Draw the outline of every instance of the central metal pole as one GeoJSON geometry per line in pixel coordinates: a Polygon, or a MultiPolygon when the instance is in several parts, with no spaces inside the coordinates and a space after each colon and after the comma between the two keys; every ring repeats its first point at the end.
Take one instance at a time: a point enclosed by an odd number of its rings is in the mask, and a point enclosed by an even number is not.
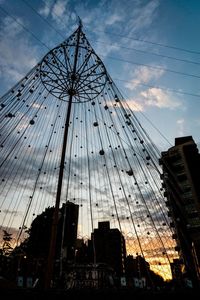
{"type": "Polygon", "coordinates": [[[68,131],[70,119],[71,110],[73,97],[74,95],[74,83],[77,77],[76,75],[76,71],[78,55],[79,44],[81,28],[82,26],[80,22],[78,29],[77,36],[77,42],[75,52],[74,62],[73,69],[73,73],[71,77],[71,87],[68,93],[69,93],[69,99],[67,113],[66,117],[64,134],[63,138],[63,142],[61,158],[59,174],[58,181],[56,198],[55,207],[53,215],[51,234],[51,235],[48,258],[47,263],[47,267],[45,271],[46,272],[45,277],[44,288],[48,290],[51,286],[51,281],[53,278],[54,262],[56,250],[57,229],[58,225],[59,217],[59,210],[61,195],[63,179],[64,168],[65,162],[66,147],[67,145],[68,131]]]}

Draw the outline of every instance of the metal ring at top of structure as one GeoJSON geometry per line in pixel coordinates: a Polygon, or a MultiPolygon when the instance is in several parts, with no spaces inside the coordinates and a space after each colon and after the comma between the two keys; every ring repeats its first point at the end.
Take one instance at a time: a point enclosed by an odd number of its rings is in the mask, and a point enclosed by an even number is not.
{"type": "Polygon", "coordinates": [[[74,72],[74,59],[77,46],[77,37],[75,33],[66,41],[49,52],[43,59],[40,65],[40,75],[42,82],[47,90],[55,97],[63,101],[69,101],[69,97],[72,96],[72,102],[76,103],[87,102],[96,98],[102,91],[107,81],[107,77],[105,67],[87,41],[83,33],[81,31],[80,42],[78,48],[78,55],[76,69],[74,72]]]}

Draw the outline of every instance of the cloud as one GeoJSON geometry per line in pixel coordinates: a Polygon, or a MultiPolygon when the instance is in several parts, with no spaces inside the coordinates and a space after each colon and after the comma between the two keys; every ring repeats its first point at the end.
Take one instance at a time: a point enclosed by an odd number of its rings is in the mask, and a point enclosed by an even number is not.
{"type": "Polygon", "coordinates": [[[13,215],[17,216],[15,215],[22,215],[22,212],[16,210],[12,210],[6,209],[2,211],[4,212],[2,213],[13,215]]]}
{"type": "MultiPolygon", "coordinates": [[[[37,58],[38,54],[37,52],[37,48],[31,44],[30,40],[22,35],[24,29],[10,17],[6,17],[1,21],[0,40],[0,77],[5,80],[7,86],[9,86],[22,78],[26,73],[28,71],[37,63],[37,58]]],[[[20,18],[16,18],[19,23],[24,24],[23,20],[20,18]]]]}
{"type": "Polygon", "coordinates": [[[170,93],[166,91],[164,91],[158,88],[150,88],[148,89],[140,92],[134,99],[130,99],[126,100],[126,104],[127,103],[129,108],[133,111],[143,111],[148,107],[157,107],[161,109],[169,109],[173,110],[181,106],[183,107],[183,102],[179,99],[170,93]]]}
{"type": "Polygon", "coordinates": [[[130,99],[126,100],[126,102],[127,106],[128,104],[129,109],[131,109],[133,111],[140,112],[138,111],[143,111],[144,109],[143,104],[141,103],[139,103],[139,101],[133,99],[130,99]]]}
{"type": "MultiPolygon", "coordinates": [[[[133,8],[133,4],[127,2],[125,7],[122,2],[110,1],[109,5],[103,4],[105,8],[105,13],[101,15],[101,19],[99,19],[99,10],[97,10],[92,13],[93,17],[90,17],[91,23],[94,23],[94,28],[98,28],[97,35],[98,39],[107,41],[108,43],[118,45],[119,43],[127,45],[127,37],[133,37],[136,33],[140,33],[145,29],[151,25],[155,18],[156,12],[159,5],[159,1],[155,0],[156,1],[150,1],[145,5],[139,1],[134,1],[134,10],[133,8]],[[102,34],[102,31],[106,31],[112,25],[115,25],[115,32],[122,33],[123,37],[118,37],[118,42],[113,43],[113,39],[112,35],[102,34]],[[119,11],[122,13],[119,15],[119,11]]],[[[129,46],[133,46],[137,42],[129,40],[129,46]]],[[[119,52],[121,49],[118,47],[113,48],[110,51],[114,50],[119,52]]],[[[108,55],[109,51],[106,51],[106,55],[108,55]]],[[[102,48],[103,52],[104,53],[103,46],[102,48]]],[[[107,45],[106,49],[109,47],[107,45]]]]}
{"type": "Polygon", "coordinates": [[[134,26],[135,30],[137,30],[142,27],[143,28],[149,26],[152,22],[154,18],[156,11],[159,5],[159,1],[155,0],[154,1],[150,1],[146,6],[144,6],[138,15],[138,16],[134,21],[134,26]]]}
{"type": "Polygon", "coordinates": [[[54,5],[52,9],[52,17],[56,17],[54,16],[58,17],[59,16],[60,18],[64,16],[66,8],[67,2],[68,1],[63,2],[65,1],[57,1],[54,5]]]}
{"type": "Polygon", "coordinates": [[[141,4],[141,1],[138,1],[135,6],[134,11],[130,11],[132,12],[132,18],[130,18],[130,20],[127,24],[126,29],[129,34],[129,36],[133,36],[136,32],[141,32],[141,30],[142,30],[149,27],[151,25],[155,18],[157,10],[160,4],[159,5],[159,1],[155,0],[153,1],[147,1],[149,2],[145,5],[141,4]]]}
{"type": "Polygon", "coordinates": [[[38,12],[43,16],[47,18],[48,17],[52,18],[52,19],[56,24],[58,26],[59,30],[64,29],[68,26],[70,19],[73,20],[74,20],[74,13],[70,8],[68,4],[68,1],[59,0],[57,1],[42,1],[44,2],[44,6],[41,7],[38,12]]]}
{"type": "Polygon", "coordinates": [[[96,53],[103,53],[105,57],[112,51],[119,51],[118,42],[120,43],[120,38],[118,38],[119,42],[114,41],[115,37],[104,32],[114,25],[115,27],[115,31],[121,33],[122,27],[126,32],[123,33],[128,36],[145,28],[153,22],[156,10],[159,5],[159,1],[151,1],[145,5],[139,1],[135,1],[134,6],[134,10],[132,3],[125,6],[120,2],[112,0],[108,2],[103,0],[98,2],[95,6],[91,6],[89,3],[85,3],[81,1],[76,1],[73,5],[68,1],[59,0],[55,1],[43,1],[42,6],[38,12],[44,16],[51,18],[54,25],[59,26],[58,29],[60,30],[68,28],[73,29],[77,28],[77,14],[81,17],[84,26],[93,28],[92,37],[98,42],[95,46],[96,53]],[[124,27],[124,22],[126,22],[126,26],[124,27]],[[103,40],[103,44],[99,43],[103,40]],[[98,12],[102,11],[102,13],[98,12]]]}
{"type": "Polygon", "coordinates": [[[184,134],[184,130],[185,120],[183,119],[179,119],[176,121],[178,128],[178,134],[181,136],[185,135],[184,134]]]}
{"type": "Polygon", "coordinates": [[[117,22],[121,21],[122,20],[122,16],[121,16],[117,14],[112,14],[114,15],[110,16],[110,18],[106,20],[105,24],[108,25],[112,25],[116,23],[117,22]]]}
{"type": "Polygon", "coordinates": [[[139,67],[138,67],[133,71],[131,75],[132,75],[133,79],[125,85],[128,89],[133,90],[139,85],[141,84],[145,84],[149,83],[152,79],[158,79],[164,74],[164,70],[160,69],[155,70],[151,69],[146,66],[141,66],[139,67]]]}
{"type": "Polygon", "coordinates": [[[68,24],[68,23],[70,16],[71,12],[70,14],[68,10],[67,12],[67,7],[68,1],[57,1],[52,8],[52,13],[51,11],[52,18],[58,25],[62,25],[64,29],[64,24],[68,24]]]}
{"type": "MultiPolygon", "coordinates": [[[[133,100],[132,108],[137,107],[139,108],[135,110],[137,111],[143,111],[145,107],[150,106],[161,108],[165,108],[174,109],[181,106],[182,102],[176,97],[167,91],[165,91],[159,88],[153,87],[148,89],[147,89],[140,92],[137,96],[137,100],[133,100]]],[[[146,66],[138,66],[133,72],[131,71],[132,80],[124,85],[126,86],[125,87],[132,91],[132,90],[136,90],[140,85],[147,85],[152,82],[150,81],[153,80],[158,80],[164,74],[164,70],[160,69],[155,70],[151,69],[146,66]]]]}
{"type": "Polygon", "coordinates": [[[177,98],[173,96],[168,92],[158,88],[148,88],[150,89],[141,92],[140,95],[142,99],[144,107],[145,106],[152,106],[160,108],[165,108],[172,109],[172,110],[182,105],[182,102],[177,98]]]}
{"type": "Polygon", "coordinates": [[[51,2],[49,1],[42,1],[44,2],[44,6],[40,8],[38,12],[45,17],[48,17],[51,11],[52,1],[51,2]]]}

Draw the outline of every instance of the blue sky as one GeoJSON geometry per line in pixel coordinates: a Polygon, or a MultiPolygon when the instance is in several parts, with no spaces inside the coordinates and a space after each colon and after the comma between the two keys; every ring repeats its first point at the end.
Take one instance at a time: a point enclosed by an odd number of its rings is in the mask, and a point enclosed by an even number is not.
{"type": "Polygon", "coordinates": [[[39,0],[0,0],[0,90],[1,96],[27,73],[47,52],[49,48],[55,47],[71,34],[77,27],[77,14],[82,19],[84,31],[96,53],[100,56],[111,76],[130,105],[137,115],[146,130],[161,150],[166,150],[170,145],[152,126],[147,119],[155,126],[172,145],[175,137],[185,135],[192,135],[198,144],[200,140],[200,90],[199,86],[200,76],[200,43],[199,39],[200,17],[200,0],[132,0],[128,1],[114,0],[89,1],[39,0]],[[188,95],[193,94],[197,96],[188,95]]]}

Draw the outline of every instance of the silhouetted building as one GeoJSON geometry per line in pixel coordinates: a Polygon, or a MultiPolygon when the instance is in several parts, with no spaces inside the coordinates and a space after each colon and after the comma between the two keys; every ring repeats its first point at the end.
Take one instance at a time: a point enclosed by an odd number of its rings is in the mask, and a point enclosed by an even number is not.
{"type": "Polygon", "coordinates": [[[199,180],[200,174],[200,156],[197,147],[191,135],[185,137],[180,137],[175,139],[175,146],[168,149],[168,151],[162,153],[160,164],[162,164],[163,172],[162,178],[163,180],[163,185],[167,199],[166,203],[169,208],[169,215],[173,221],[171,225],[175,227],[176,235],[173,236],[177,241],[177,249],[184,261],[186,274],[192,279],[194,283],[199,281],[200,277],[200,184],[199,180]]]}
{"type": "MultiPolygon", "coordinates": [[[[38,278],[42,286],[50,244],[53,214],[54,212],[54,207],[49,207],[34,219],[29,230],[29,235],[21,244],[21,245],[15,248],[12,254],[16,261],[15,264],[15,276],[18,277],[23,278],[23,282],[26,282],[27,278],[32,278],[33,282],[38,278]]],[[[57,233],[55,257],[54,272],[57,278],[60,274],[61,263],[63,263],[63,269],[65,272],[67,262],[73,263],[75,260],[75,249],[77,236],[78,216],[78,212],[79,206],[71,202],[66,202],[59,210],[59,216],[57,233]],[[61,253],[62,255],[62,261],[61,258],[61,253]]]]}
{"type": "Polygon", "coordinates": [[[77,264],[82,264],[89,263],[90,262],[89,257],[88,250],[88,246],[84,240],[82,239],[77,239],[76,242],[76,247],[75,260],[76,264],[79,263],[77,264]]]}
{"type": "Polygon", "coordinates": [[[64,282],[64,288],[69,289],[78,289],[78,290],[87,288],[91,290],[92,289],[109,288],[114,287],[114,274],[113,269],[106,264],[95,264],[91,263],[89,264],[83,263],[85,264],[76,264],[69,266],[68,270],[69,271],[65,273],[64,282]]]}
{"type": "Polygon", "coordinates": [[[63,250],[63,257],[67,259],[67,261],[71,261],[73,262],[75,258],[75,250],[76,246],[77,234],[78,220],[79,206],[69,201],[64,204],[61,210],[62,222],[60,223],[64,224],[64,231],[62,246],[63,250]]]}
{"type": "Polygon", "coordinates": [[[92,241],[94,242],[95,259],[97,263],[103,263],[113,268],[118,278],[123,277],[125,273],[125,261],[126,253],[125,240],[121,232],[116,228],[110,228],[110,223],[108,222],[99,222],[98,225],[98,229],[94,229],[91,240],[92,241]]]}
{"type": "Polygon", "coordinates": [[[182,264],[180,260],[181,259],[174,259],[172,263],[170,263],[171,270],[172,274],[172,278],[177,281],[179,282],[182,281],[183,277],[182,279],[182,264]]]}
{"type": "Polygon", "coordinates": [[[127,286],[131,287],[142,288],[146,288],[161,287],[164,285],[164,281],[162,277],[154,272],[154,271],[150,270],[150,265],[143,257],[139,255],[134,258],[131,254],[126,257],[126,265],[125,263],[126,274],[127,286]]]}
{"type": "Polygon", "coordinates": [[[148,261],[147,263],[144,258],[140,256],[136,256],[135,259],[132,255],[128,255],[126,258],[125,269],[126,269],[126,273],[127,285],[131,287],[142,287],[142,288],[146,287],[149,276],[150,269],[148,261]]]}

